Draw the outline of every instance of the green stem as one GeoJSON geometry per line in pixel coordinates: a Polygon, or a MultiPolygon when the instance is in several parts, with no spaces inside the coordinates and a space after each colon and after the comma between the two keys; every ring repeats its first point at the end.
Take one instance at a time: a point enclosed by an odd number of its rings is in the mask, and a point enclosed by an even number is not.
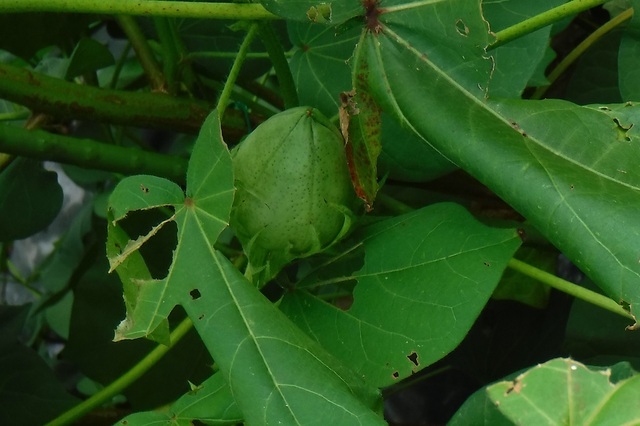
{"type": "Polygon", "coordinates": [[[187,162],[185,158],[145,151],[140,149],[116,146],[87,139],[79,139],[50,133],[38,130],[29,130],[15,126],[7,125],[0,125],[0,152],[45,160],[50,160],[89,168],[129,174],[150,174],[164,177],[177,182],[184,182],[186,174],[187,162]]]}
{"type": "Polygon", "coordinates": [[[216,108],[220,117],[222,117],[230,99],[234,86],[251,44],[257,32],[259,27],[257,23],[252,23],[249,28],[247,33],[241,45],[219,98],[216,108]]]}
{"type": "Polygon", "coordinates": [[[286,109],[298,106],[299,102],[296,88],[282,44],[278,38],[270,22],[263,22],[260,26],[261,41],[265,47],[272,63],[278,80],[281,93],[286,109]]]}
{"type": "Polygon", "coordinates": [[[491,50],[513,40],[523,36],[568,17],[605,3],[610,0],[574,0],[554,8],[500,31],[495,33],[496,41],[489,46],[487,50],[491,50]]]}
{"type": "Polygon", "coordinates": [[[49,114],[61,118],[76,119],[109,123],[196,133],[210,111],[210,106],[205,102],[177,98],[158,93],[131,92],[98,88],[74,83],[51,77],[22,68],[0,63],[0,98],[23,105],[38,112],[49,114]]]}
{"type": "Polygon", "coordinates": [[[115,18],[131,43],[132,46],[135,51],[139,61],[148,78],[153,91],[167,92],[167,84],[164,76],[149,44],[141,29],[135,19],[131,16],[122,15],[115,18]]]}
{"type": "Polygon", "coordinates": [[[633,8],[629,8],[607,22],[597,29],[570,52],[548,75],[549,85],[538,87],[531,97],[531,99],[541,99],[545,94],[548,89],[574,62],[589,48],[606,34],[629,19],[633,16],[633,8]]]}
{"type": "Polygon", "coordinates": [[[610,298],[565,280],[512,257],[508,264],[510,268],[560,291],[614,313],[624,317],[635,321],[635,318],[625,309],[610,298]]]}
{"type": "Polygon", "coordinates": [[[3,0],[0,4],[0,13],[37,12],[62,12],[119,15],[156,16],[190,18],[228,19],[233,20],[252,20],[279,19],[279,17],[269,12],[261,4],[235,3],[195,2],[177,1],[151,1],[123,0],[115,1],[93,0],[3,0]]]}
{"type": "Polygon", "coordinates": [[[72,408],[47,424],[47,426],[56,426],[67,425],[72,423],[101,405],[120,393],[139,378],[158,362],[171,348],[175,347],[176,343],[192,328],[193,324],[189,318],[185,318],[174,330],[170,335],[171,347],[159,345],[148,354],[128,371],[113,382],[86,400],[72,408]]]}
{"type": "Polygon", "coordinates": [[[167,89],[170,94],[175,94],[177,91],[177,83],[176,78],[179,60],[180,60],[177,46],[175,41],[178,36],[174,30],[173,21],[167,18],[159,17],[154,17],[154,24],[162,49],[162,53],[163,73],[167,83],[167,89]]]}

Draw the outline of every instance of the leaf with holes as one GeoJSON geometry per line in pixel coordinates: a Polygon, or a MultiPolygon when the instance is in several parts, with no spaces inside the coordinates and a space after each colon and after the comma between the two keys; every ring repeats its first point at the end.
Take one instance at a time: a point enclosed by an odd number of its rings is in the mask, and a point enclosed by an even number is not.
{"type": "Polygon", "coordinates": [[[371,71],[368,83],[374,97],[386,111],[413,128],[443,154],[489,187],[523,215],[594,280],[615,301],[631,304],[631,313],[637,316],[640,311],[640,215],[640,176],[636,166],[640,160],[640,149],[635,142],[633,127],[640,118],[636,105],[629,105],[625,112],[626,121],[612,119],[608,111],[579,106],[563,101],[517,101],[487,102],[482,95],[492,64],[483,58],[483,48],[489,40],[478,2],[454,1],[432,3],[404,3],[382,8],[374,25],[370,25],[358,45],[358,56],[367,59],[371,71]],[[452,38],[447,44],[428,36],[433,29],[452,38]],[[446,46],[459,43],[468,47],[451,49],[446,46]],[[420,25],[406,26],[410,14],[412,22],[420,25]],[[475,14],[460,8],[475,8],[475,14]]]}
{"type": "Polygon", "coordinates": [[[435,205],[367,227],[354,237],[364,242],[365,254],[364,267],[346,279],[356,278],[358,282],[353,295],[353,304],[348,311],[343,311],[302,290],[287,293],[280,306],[282,310],[324,346],[373,385],[380,387],[386,386],[410,375],[440,359],[458,345],[465,336],[494,290],[509,260],[520,244],[520,239],[515,229],[493,229],[479,223],[463,208],[454,204],[443,203],[435,205]]]}
{"type": "MultiPolygon", "coordinates": [[[[173,308],[179,304],[184,308],[227,382],[247,424],[273,424],[284,421],[288,424],[309,424],[317,419],[317,413],[323,413],[323,419],[338,424],[385,424],[372,408],[379,403],[379,392],[374,388],[365,386],[360,378],[344,367],[294,325],[233,266],[230,261],[212,247],[228,221],[234,192],[231,157],[222,140],[217,110],[206,121],[199,136],[188,168],[186,196],[178,204],[176,188],[169,182],[147,177],[130,178],[117,188],[111,198],[111,213],[116,224],[133,208],[148,208],[152,206],[171,206],[175,211],[170,219],[177,223],[178,241],[167,276],[162,279],[140,279],[135,282],[139,288],[132,313],[128,311],[126,320],[118,327],[117,338],[133,338],[147,336],[162,325],[173,308]]],[[[153,230],[123,250],[121,266],[135,251],[157,231],[153,230]]]]}

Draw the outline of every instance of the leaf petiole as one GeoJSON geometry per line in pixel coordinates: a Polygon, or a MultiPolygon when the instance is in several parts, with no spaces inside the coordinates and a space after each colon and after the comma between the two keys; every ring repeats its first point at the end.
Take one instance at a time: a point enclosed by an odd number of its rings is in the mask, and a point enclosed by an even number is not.
{"type": "Polygon", "coordinates": [[[242,43],[219,98],[216,106],[220,119],[221,119],[228,104],[236,81],[240,72],[243,63],[249,50],[249,48],[258,31],[259,25],[256,23],[251,23],[246,36],[242,43]]]}
{"type": "Polygon", "coordinates": [[[532,17],[510,27],[504,29],[495,33],[495,41],[487,47],[488,51],[496,48],[508,42],[524,36],[548,25],[552,24],[565,18],[605,3],[610,0],[574,0],[532,17]]]}
{"type": "Polygon", "coordinates": [[[570,282],[512,257],[508,264],[508,267],[560,291],[614,313],[635,321],[635,318],[626,310],[610,298],[583,287],[570,282]]]}

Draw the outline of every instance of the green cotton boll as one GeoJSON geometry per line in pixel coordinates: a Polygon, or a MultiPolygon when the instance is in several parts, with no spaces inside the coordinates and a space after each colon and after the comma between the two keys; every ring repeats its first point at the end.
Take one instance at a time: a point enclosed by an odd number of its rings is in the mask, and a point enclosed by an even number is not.
{"type": "Polygon", "coordinates": [[[297,107],[275,115],[256,128],[233,152],[233,157],[236,191],[231,218],[231,225],[242,243],[249,259],[250,275],[259,286],[272,278],[291,260],[309,256],[326,249],[346,234],[352,221],[352,208],[357,204],[346,160],[343,140],[338,130],[318,110],[308,107],[297,107]]]}

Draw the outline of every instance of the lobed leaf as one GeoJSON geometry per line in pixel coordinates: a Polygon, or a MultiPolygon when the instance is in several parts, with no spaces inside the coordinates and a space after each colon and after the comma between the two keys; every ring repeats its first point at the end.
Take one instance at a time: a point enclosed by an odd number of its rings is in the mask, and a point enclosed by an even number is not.
{"type": "MultiPolygon", "coordinates": [[[[632,165],[640,161],[640,153],[632,135],[603,112],[561,101],[509,101],[490,103],[477,95],[487,79],[480,69],[468,70],[468,63],[474,63],[480,68],[480,45],[476,46],[476,61],[461,60],[465,50],[457,49],[460,75],[446,71],[456,59],[446,47],[438,43],[427,46],[429,33],[416,28],[409,32],[401,22],[407,11],[421,18],[412,20],[428,28],[431,19],[446,27],[453,41],[463,43],[474,31],[483,32],[482,26],[470,24],[483,20],[478,5],[474,16],[470,10],[463,15],[455,6],[458,1],[449,1],[447,7],[422,3],[412,3],[380,15],[380,31],[366,33],[358,47],[374,70],[368,83],[374,96],[383,108],[411,126],[443,154],[485,184],[522,214],[550,240],[598,283],[613,300],[630,304],[632,315],[640,313],[640,263],[640,218],[636,213],[640,207],[640,176],[632,165]],[[461,15],[469,32],[458,32],[461,15]]],[[[630,104],[628,112],[634,112],[630,104]]]]}
{"type": "Polygon", "coordinates": [[[279,307],[302,328],[374,386],[383,387],[409,376],[443,357],[460,343],[491,295],[510,259],[520,243],[520,238],[514,229],[493,229],[479,223],[463,208],[455,204],[441,203],[367,227],[358,237],[364,242],[365,254],[364,266],[354,276],[358,282],[353,295],[353,305],[345,312],[303,291],[289,292],[282,301],[279,307]]]}
{"type": "MultiPolygon", "coordinates": [[[[215,110],[206,121],[196,143],[188,171],[186,196],[181,204],[174,204],[178,241],[167,277],[159,280],[143,279],[138,281],[139,290],[134,310],[118,328],[119,338],[135,338],[149,335],[163,323],[175,305],[179,304],[184,308],[227,382],[247,424],[309,424],[317,421],[317,413],[323,413],[323,420],[340,424],[383,424],[382,420],[371,408],[380,401],[377,390],[364,385],[360,379],[333,358],[294,325],[268,300],[223,256],[216,251],[213,246],[219,234],[227,225],[233,197],[233,179],[231,157],[222,140],[218,115],[215,110]]],[[[161,206],[168,199],[154,201],[161,206]]],[[[121,208],[121,218],[127,211],[121,208]]]]}

